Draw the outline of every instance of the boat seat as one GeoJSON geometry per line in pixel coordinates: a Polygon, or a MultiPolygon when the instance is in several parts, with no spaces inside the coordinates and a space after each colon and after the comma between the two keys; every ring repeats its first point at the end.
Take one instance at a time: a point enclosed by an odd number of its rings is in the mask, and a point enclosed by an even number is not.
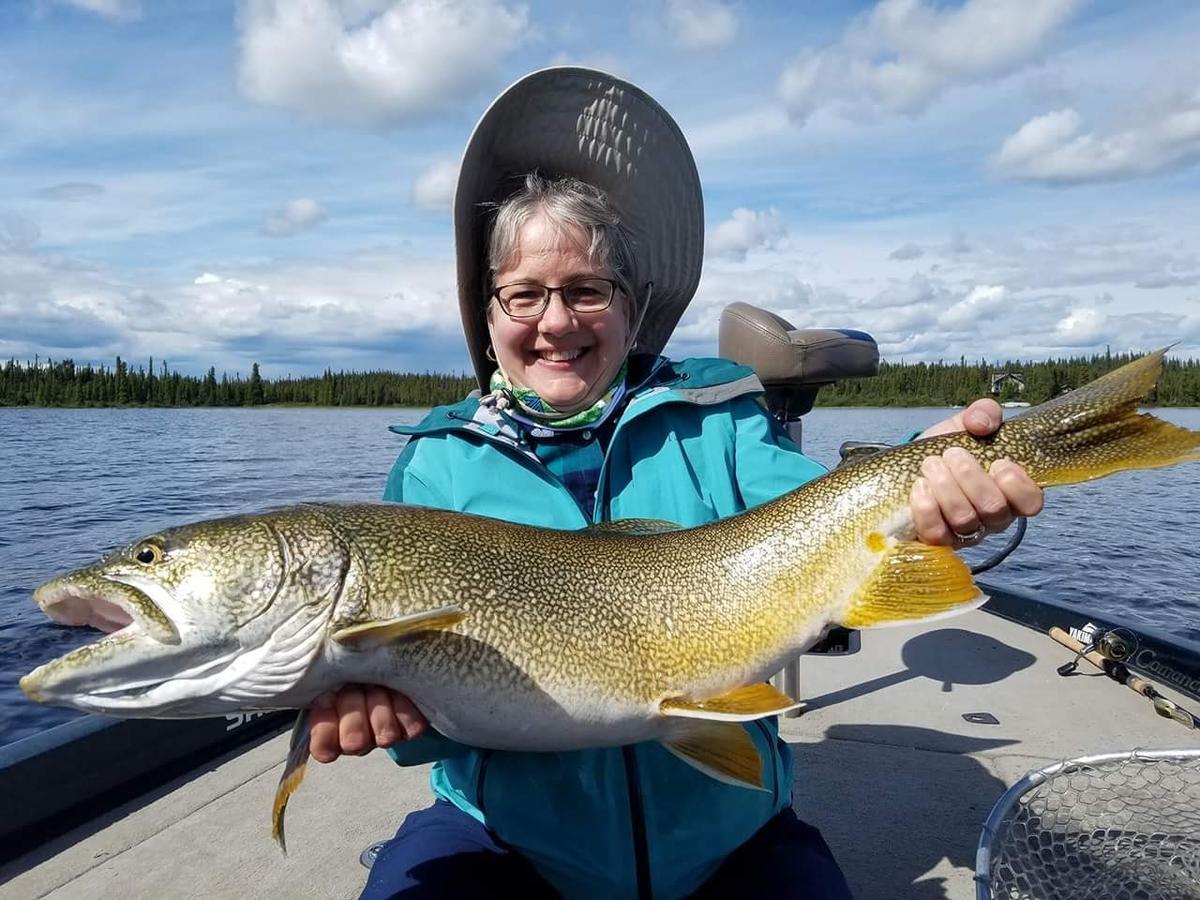
{"type": "Polygon", "coordinates": [[[817,328],[797,329],[777,314],[742,302],[735,302],[725,307],[720,317],[719,334],[719,355],[753,368],[765,387],[768,409],[783,421],[794,421],[811,410],[820,387],[843,379],[869,377],[877,374],[879,365],[878,345],[869,334],[858,330],[817,328]]]}

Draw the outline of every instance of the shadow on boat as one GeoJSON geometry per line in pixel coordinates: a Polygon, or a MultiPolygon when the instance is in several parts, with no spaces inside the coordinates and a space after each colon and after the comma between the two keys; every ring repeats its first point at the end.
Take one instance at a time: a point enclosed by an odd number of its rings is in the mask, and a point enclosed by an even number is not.
{"type": "Polygon", "coordinates": [[[913,726],[840,724],[829,727],[822,742],[792,745],[795,756],[794,805],[801,817],[820,828],[847,876],[856,897],[890,897],[896,900],[946,900],[952,896],[946,877],[935,870],[947,865],[961,869],[973,868],[981,825],[996,799],[1008,786],[969,754],[1014,744],[1016,740],[1001,738],[971,738],[913,726]],[[852,808],[861,814],[847,816],[852,808]]]}
{"type": "MultiPolygon", "coordinates": [[[[907,641],[903,647],[902,658],[905,668],[890,674],[806,700],[805,711],[831,706],[921,677],[941,683],[943,692],[951,693],[954,685],[979,685],[997,683],[1034,664],[1037,660],[1034,655],[985,635],[956,628],[945,628],[923,633],[907,641]]],[[[964,751],[947,748],[954,752],[964,751]]]]}
{"type": "MultiPolygon", "coordinates": [[[[908,725],[835,722],[826,726],[822,742],[793,744],[795,759],[794,804],[800,816],[818,826],[835,852],[856,896],[922,900],[942,900],[954,896],[946,868],[973,869],[981,822],[1007,785],[972,755],[1022,743],[1021,735],[979,737],[908,725]]],[[[984,685],[1002,682],[1037,662],[1035,655],[990,636],[957,628],[942,628],[917,634],[904,642],[901,652],[902,669],[813,697],[806,703],[805,712],[822,709],[926,679],[940,685],[940,693],[952,693],[957,685],[984,685]]]]}

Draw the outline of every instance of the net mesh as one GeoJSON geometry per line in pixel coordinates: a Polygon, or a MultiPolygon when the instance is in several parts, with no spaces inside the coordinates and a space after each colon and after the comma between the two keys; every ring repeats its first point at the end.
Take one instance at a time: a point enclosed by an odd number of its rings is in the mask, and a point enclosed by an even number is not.
{"type": "MultiPolygon", "coordinates": [[[[1045,771],[1046,777],[1009,802],[998,824],[992,825],[987,871],[978,872],[990,893],[980,890],[980,896],[1001,900],[1079,900],[1097,898],[1120,900],[1195,900],[1200,897],[1200,751],[1183,751],[1170,755],[1132,754],[1069,762],[1045,771]]],[[[984,863],[987,831],[979,860],[984,863]]]]}

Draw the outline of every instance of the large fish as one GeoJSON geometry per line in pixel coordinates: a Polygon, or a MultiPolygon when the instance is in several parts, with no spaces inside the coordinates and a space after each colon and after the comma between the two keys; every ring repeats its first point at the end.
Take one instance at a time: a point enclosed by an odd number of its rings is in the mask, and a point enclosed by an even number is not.
{"type": "MultiPolygon", "coordinates": [[[[924,457],[958,445],[985,465],[1004,457],[1019,463],[1043,487],[1083,481],[1125,469],[1157,467],[1200,458],[1200,434],[1135,411],[1161,371],[1161,350],[1009,421],[987,439],[956,432],[903,445],[845,466],[753,511],[691,529],[653,521],[617,521],[578,531],[556,531],[401,504],[313,504],[189,525],[148,536],[90,566],[54,579],[36,590],[35,600],[54,621],[113,632],[33,671],[20,681],[29,698],[92,712],[131,717],[196,717],[250,709],[305,708],[316,695],[347,682],[381,683],[408,694],[440,733],[469,745],[510,750],[553,751],[657,740],[685,761],[722,780],[760,787],[762,763],[741,722],[784,712],[796,704],[762,682],[834,624],[859,627],[912,621],[977,606],[985,599],[962,561],[949,549],[915,542],[908,497],[924,457]]],[[[301,713],[276,802],[273,831],[282,844],[282,812],[308,757],[307,717],[301,713]]]]}

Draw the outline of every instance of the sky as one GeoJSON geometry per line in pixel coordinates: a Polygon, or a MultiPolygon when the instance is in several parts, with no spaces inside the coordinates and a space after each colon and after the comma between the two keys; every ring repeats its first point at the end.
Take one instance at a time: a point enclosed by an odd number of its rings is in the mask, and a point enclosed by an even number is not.
{"type": "Polygon", "coordinates": [[[496,95],[528,71],[555,64],[587,64],[627,78],[651,93],[678,120],[695,154],[705,193],[706,253],[702,285],[667,349],[674,355],[715,355],[719,310],[736,300],[770,308],[798,327],[846,327],[871,332],[887,360],[1034,359],[1175,345],[1174,355],[1200,358],[1200,6],[1190,0],[995,0],[532,2],[473,0],[1,0],[0,5],[0,359],[163,360],[183,372],[247,372],[256,360],[268,378],[338,369],[461,372],[470,368],[458,321],[449,212],[458,158],[477,118],[496,95]]]}

